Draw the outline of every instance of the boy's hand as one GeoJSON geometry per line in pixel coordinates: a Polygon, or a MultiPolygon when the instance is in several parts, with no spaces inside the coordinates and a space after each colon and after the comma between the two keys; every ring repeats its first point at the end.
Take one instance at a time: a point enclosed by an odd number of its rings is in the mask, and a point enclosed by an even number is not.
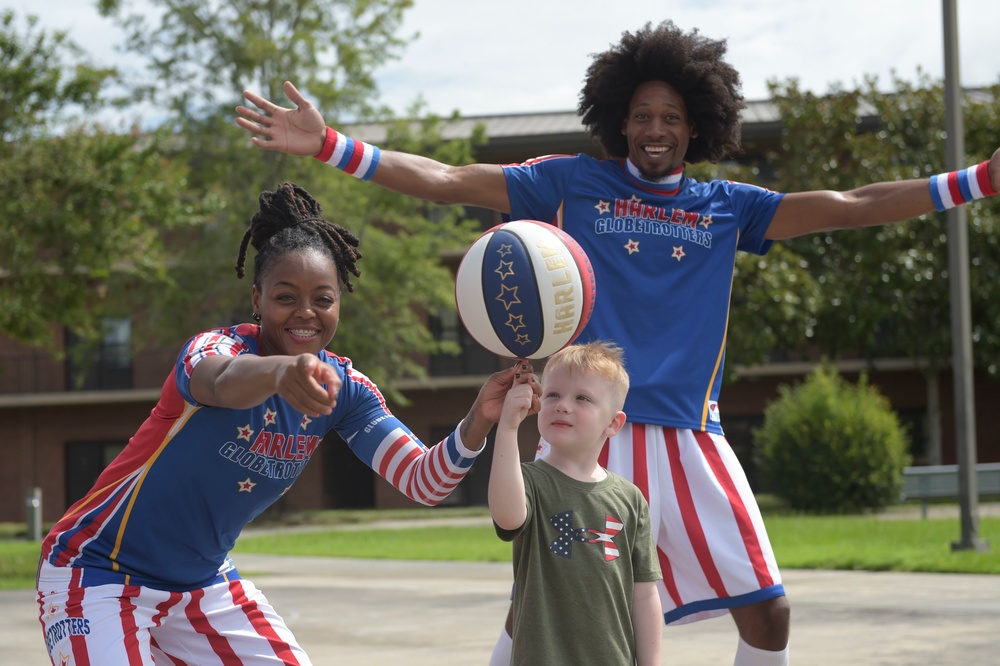
{"type": "Polygon", "coordinates": [[[537,412],[538,397],[535,393],[535,388],[538,380],[532,375],[520,377],[506,394],[498,427],[512,430],[516,430],[520,424],[528,414],[533,413],[533,406],[537,412]]]}

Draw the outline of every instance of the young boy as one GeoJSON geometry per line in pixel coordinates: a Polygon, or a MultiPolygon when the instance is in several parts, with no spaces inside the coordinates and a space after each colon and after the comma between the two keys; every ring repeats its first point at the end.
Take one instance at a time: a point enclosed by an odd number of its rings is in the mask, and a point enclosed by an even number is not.
{"type": "Polygon", "coordinates": [[[598,457],[607,439],[617,433],[627,419],[622,409],[629,384],[621,348],[605,342],[571,345],[549,357],[543,374],[540,406],[529,384],[516,385],[507,394],[497,430],[489,488],[489,504],[498,537],[513,542],[513,567],[515,581],[511,664],[579,665],[584,664],[660,665],[662,611],[655,583],[661,576],[651,532],[648,504],[636,486],[600,466],[598,457]],[[545,458],[521,464],[517,442],[519,424],[538,408],[538,430],[551,450],[545,458]]]}

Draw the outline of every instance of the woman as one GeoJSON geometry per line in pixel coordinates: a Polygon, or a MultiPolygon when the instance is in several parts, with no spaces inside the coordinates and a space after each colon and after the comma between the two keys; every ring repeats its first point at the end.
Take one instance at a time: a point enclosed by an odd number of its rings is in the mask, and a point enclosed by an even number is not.
{"type": "Polygon", "coordinates": [[[72,506],[44,540],[38,578],[38,600],[47,649],[54,664],[267,664],[310,664],[289,629],[252,583],[242,578],[228,555],[243,527],[288,490],[327,433],[335,429],[362,460],[410,498],[430,506],[443,500],[467,473],[499,416],[505,394],[514,382],[530,381],[526,363],[489,377],[468,414],[451,435],[429,450],[389,411],[376,386],[345,358],[326,352],[339,322],[341,289],[354,290],[349,277],[358,275],[359,241],[350,231],[324,219],[319,205],[305,190],[286,182],[273,192],[264,192],[240,249],[236,273],[242,278],[248,243],[256,249],[252,301],[254,322],[206,331],[192,337],[184,346],[150,416],[85,497],[72,506]]]}

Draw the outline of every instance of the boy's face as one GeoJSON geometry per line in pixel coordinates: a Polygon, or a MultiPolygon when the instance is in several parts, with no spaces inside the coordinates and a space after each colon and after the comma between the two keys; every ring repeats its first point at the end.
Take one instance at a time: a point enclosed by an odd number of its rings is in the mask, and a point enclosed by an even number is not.
{"type": "Polygon", "coordinates": [[[654,181],[663,178],[682,166],[690,139],[699,136],[690,120],[684,100],[674,87],[662,81],[648,81],[639,85],[634,92],[629,107],[628,115],[622,125],[622,133],[627,139],[629,156],[644,177],[654,181]]]}
{"type": "Polygon", "coordinates": [[[552,446],[583,447],[595,446],[598,451],[608,437],[616,433],[624,421],[624,413],[612,404],[609,382],[603,378],[594,374],[570,372],[565,366],[546,368],[543,376],[541,401],[537,424],[540,436],[552,446]]]}

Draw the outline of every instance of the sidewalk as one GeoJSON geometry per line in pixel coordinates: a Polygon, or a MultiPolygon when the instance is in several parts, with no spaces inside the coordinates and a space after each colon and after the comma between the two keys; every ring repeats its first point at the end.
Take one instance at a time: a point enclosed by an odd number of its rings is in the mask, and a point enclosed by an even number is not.
{"type": "MultiPolygon", "coordinates": [[[[509,563],[472,563],[282,557],[244,554],[237,558],[242,574],[255,581],[296,634],[316,666],[347,664],[354,666],[485,666],[506,614],[511,583],[509,563]]],[[[847,663],[869,666],[995,665],[1000,658],[1000,576],[785,570],[784,581],[792,608],[791,662],[797,666],[822,666],[847,663]]],[[[12,666],[43,666],[49,663],[44,650],[33,590],[0,592],[0,663],[12,666]]],[[[730,619],[725,617],[664,630],[664,665],[731,665],[738,635],[730,619]]]]}

